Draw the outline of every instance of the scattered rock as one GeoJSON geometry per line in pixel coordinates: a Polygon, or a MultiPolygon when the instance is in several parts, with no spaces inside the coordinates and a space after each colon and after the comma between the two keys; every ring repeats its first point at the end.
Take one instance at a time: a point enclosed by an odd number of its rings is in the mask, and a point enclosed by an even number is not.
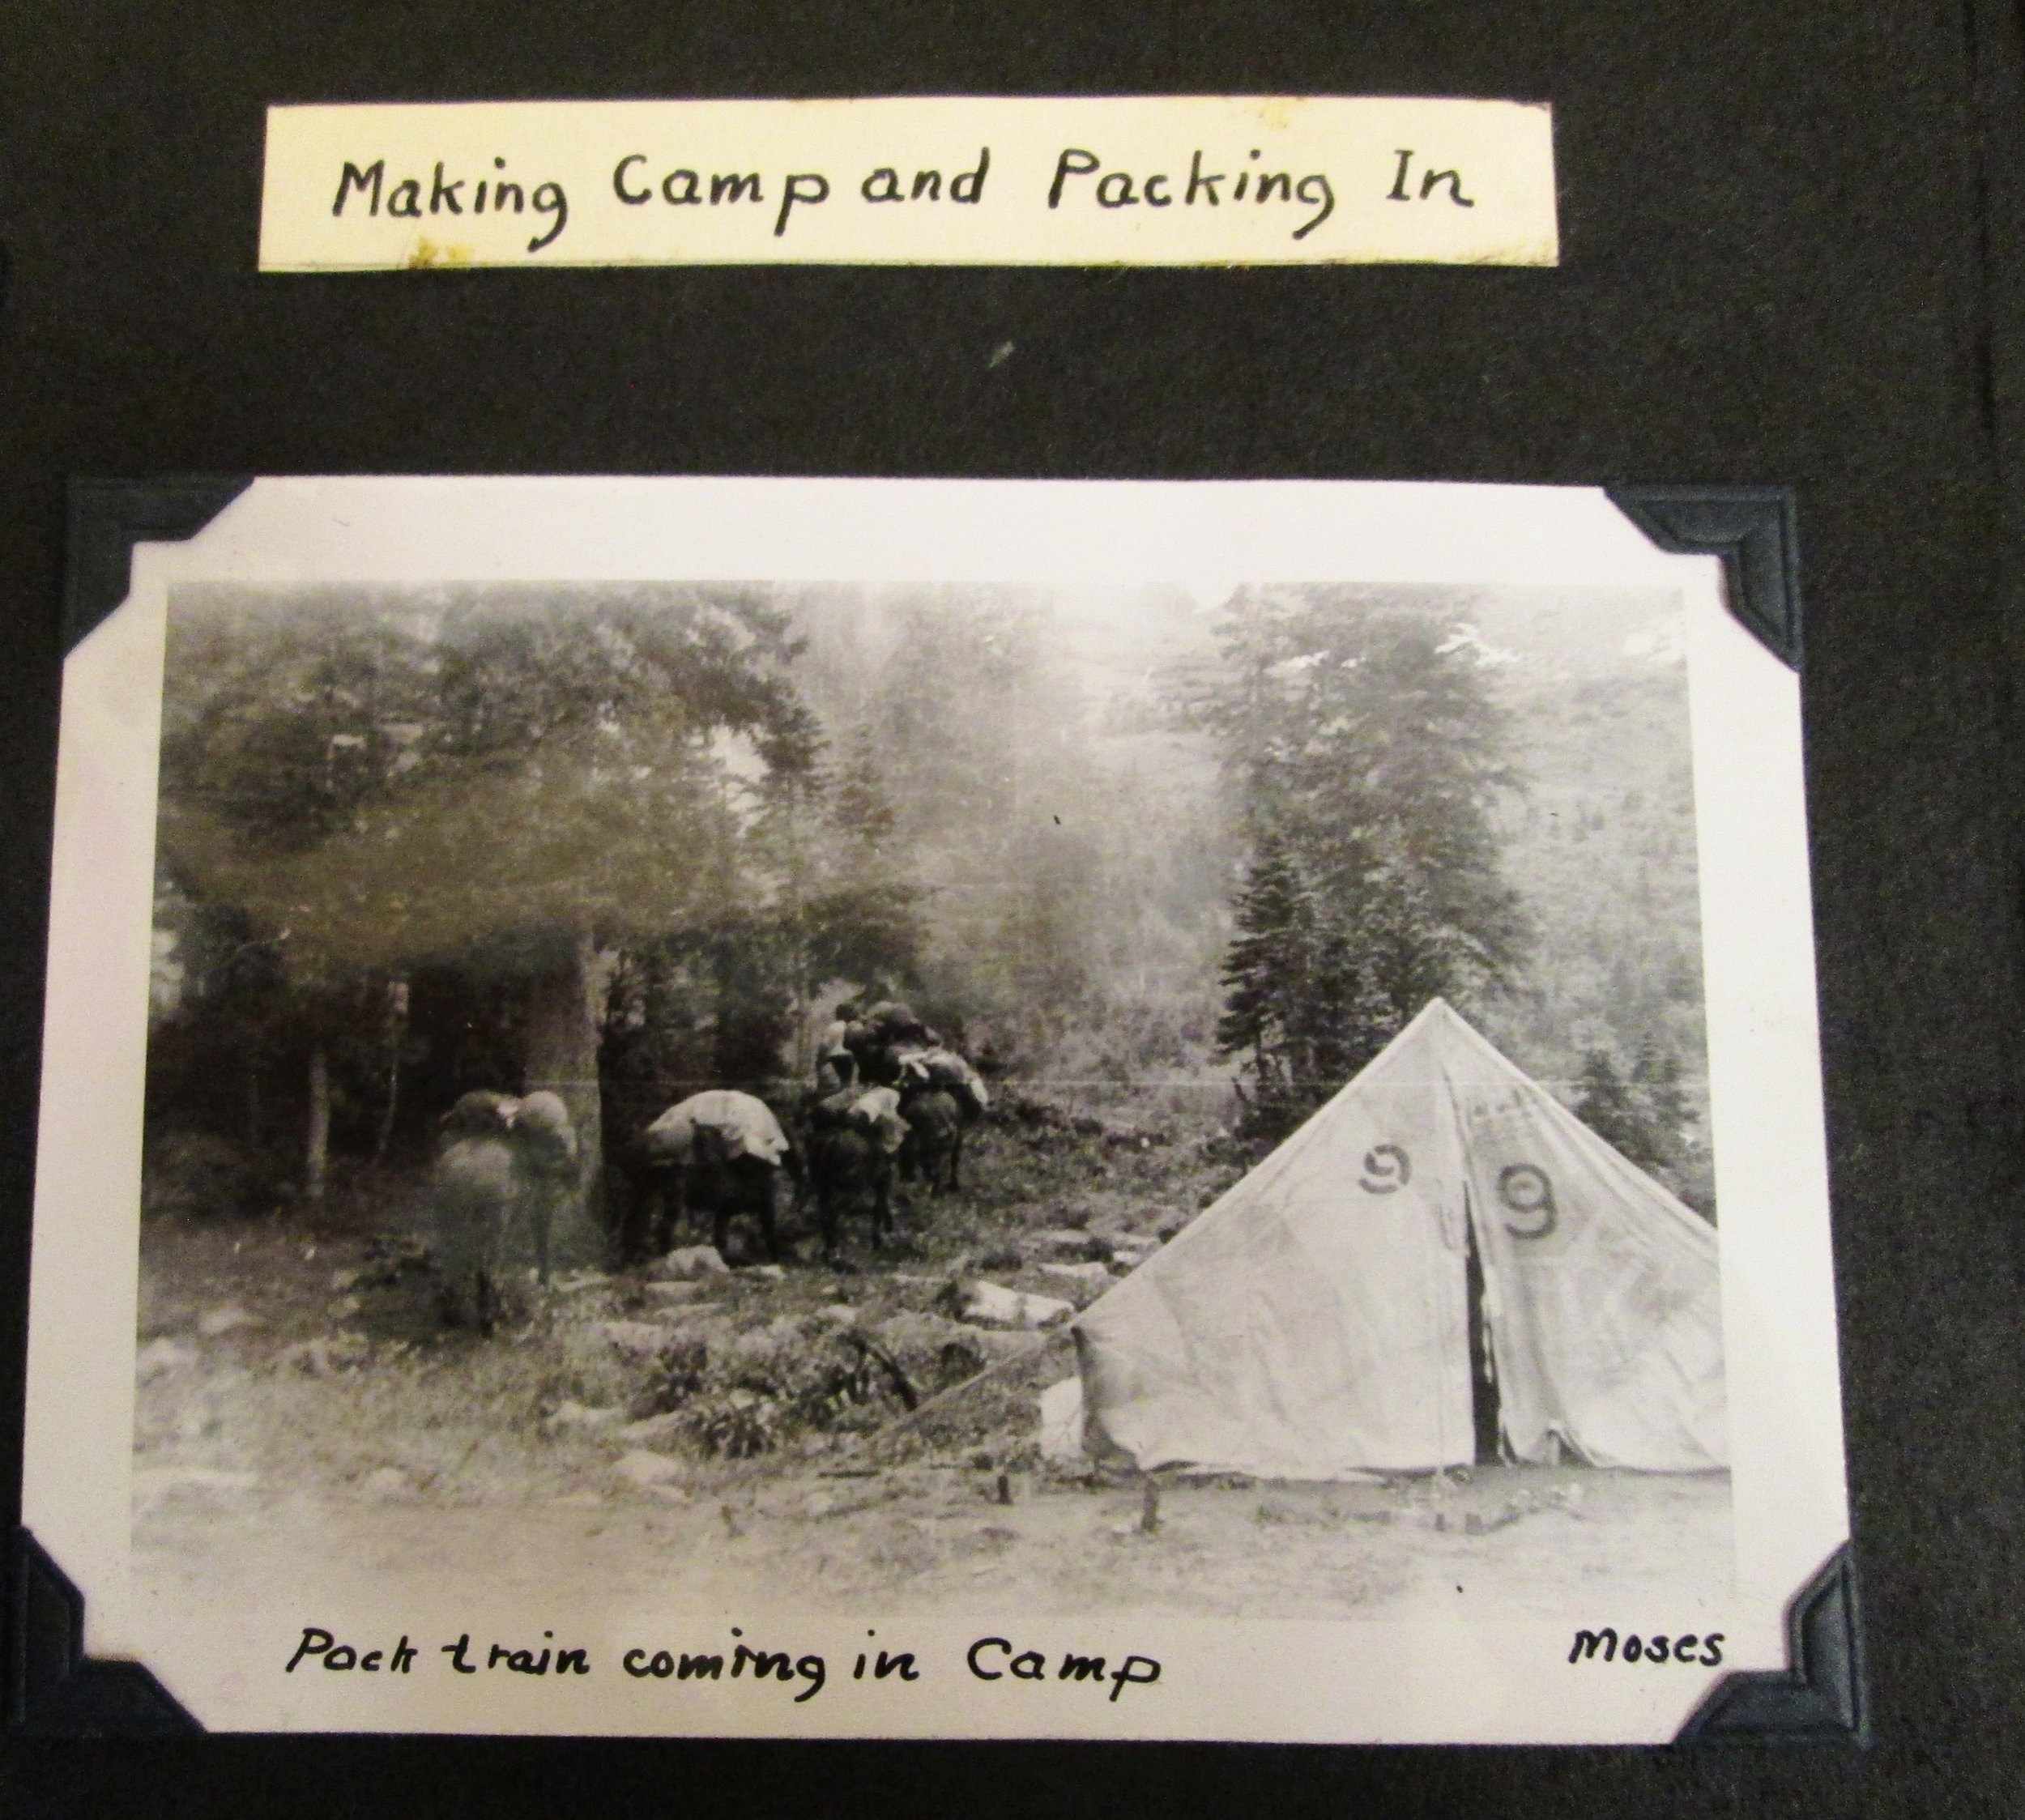
{"type": "Polygon", "coordinates": [[[1043,1457],[1051,1460],[1081,1463],[1084,1458],[1084,1417],[1082,1387],[1080,1375],[1064,1379],[1042,1391],[1039,1399],[1039,1447],[1043,1457]]]}
{"type": "Polygon", "coordinates": [[[854,1325],[858,1319],[858,1311],[848,1304],[828,1304],[814,1310],[812,1318],[824,1325],[839,1329],[854,1325]]]}
{"type": "Polygon", "coordinates": [[[1162,1241],[1151,1235],[1132,1235],[1126,1234],[1112,1240],[1109,1246],[1111,1262],[1129,1269],[1135,1268],[1162,1248],[1162,1241]]]}
{"type": "Polygon", "coordinates": [[[361,1481],[358,1489],[360,1496],[372,1502],[387,1502],[410,1496],[411,1488],[405,1474],[398,1468],[390,1465],[375,1470],[361,1481]]]}
{"type": "Polygon", "coordinates": [[[934,1349],[974,1332],[959,1323],[937,1315],[910,1311],[900,1312],[877,1323],[871,1330],[873,1337],[890,1349],[903,1352],[934,1349]]]}
{"type": "Polygon", "coordinates": [[[642,1285],[646,1293],[664,1307],[693,1302],[706,1293],[706,1285],[699,1281],[650,1281],[642,1285]]]}
{"type": "Polygon", "coordinates": [[[1086,1285],[1108,1285],[1114,1279],[1107,1264],[1096,1262],[1068,1263],[1047,1262],[1038,1266],[1042,1272],[1051,1276],[1086,1285]]]}
{"type": "Polygon", "coordinates": [[[629,1424],[617,1431],[618,1438],[636,1448],[654,1447],[663,1444],[680,1433],[683,1420],[679,1413],[670,1412],[657,1414],[629,1424]]]}
{"type": "Polygon", "coordinates": [[[358,1285],[364,1274],[363,1269],[347,1268],[333,1272],[330,1280],[330,1287],[333,1293],[342,1294],[358,1285]]]}
{"type": "Polygon", "coordinates": [[[1047,1342],[1043,1336],[1032,1329],[997,1330],[965,1325],[957,1329],[964,1340],[993,1362],[1039,1351],[1047,1342]]]}
{"type": "Polygon", "coordinates": [[[1087,1262],[1099,1259],[1106,1251],[1102,1241],[1089,1232],[1068,1228],[1050,1228],[1030,1234],[1027,1242],[1030,1250],[1047,1252],[1056,1257],[1087,1262]]]}
{"type": "Polygon", "coordinates": [[[729,1268],[714,1246],[700,1245],[675,1249],[649,1266],[644,1275],[655,1281],[684,1280],[729,1274],[729,1268]]]}
{"type": "Polygon", "coordinates": [[[163,1337],[149,1342],[138,1349],[136,1358],[136,1380],[144,1384],[164,1374],[186,1368],[196,1362],[196,1349],[185,1342],[163,1337]]]}
{"type": "Polygon", "coordinates": [[[262,1324],[260,1318],[235,1305],[208,1311],[199,1319],[198,1330],[201,1336],[207,1339],[220,1337],[237,1330],[262,1324]]]}
{"type": "Polygon", "coordinates": [[[333,1319],[340,1320],[348,1319],[360,1313],[363,1306],[362,1299],[356,1294],[344,1296],[333,1304],[330,1312],[333,1319]]]}
{"type": "Polygon", "coordinates": [[[979,1277],[961,1285],[957,1298],[964,1320],[1000,1327],[1038,1328],[1072,1317],[1076,1311],[1072,1303],[1057,1298],[1015,1291],[979,1277]]]}
{"type": "Polygon", "coordinates": [[[556,1278],[552,1285],[554,1290],[560,1294],[572,1295],[606,1285],[611,1280],[606,1273],[590,1269],[583,1269],[556,1278]]]}
{"type": "Polygon", "coordinates": [[[787,1274],[784,1266],[776,1264],[764,1264],[745,1266],[740,1273],[745,1279],[759,1279],[775,1283],[785,1281],[787,1274]]]}
{"type": "Polygon", "coordinates": [[[428,1269],[431,1256],[427,1245],[414,1235],[384,1235],[369,1240],[366,1248],[367,1263],[358,1280],[364,1286],[382,1287],[394,1285],[406,1277],[428,1269]]]}
{"type": "Polygon", "coordinates": [[[175,1425],[175,1432],[179,1441],[187,1443],[203,1440],[220,1431],[222,1426],[221,1419],[215,1409],[202,1404],[194,1404],[182,1411],[175,1425]]]}
{"type": "Polygon", "coordinates": [[[322,1378],[363,1362],[370,1348],[363,1335],[348,1334],[329,1338],[318,1338],[298,1342],[283,1349],[276,1357],[276,1363],[301,1370],[312,1376],[322,1378]]]}
{"type": "Polygon", "coordinates": [[[654,1358],[670,1345],[676,1337],[668,1327],[659,1323],[613,1319],[595,1323],[593,1330],[620,1351],[633,1358],[654,1358]]]}
{"type": "Polygon", "coordinates": [[[671,1486],[680,1477],[681,1468],[675,1460],[662,1455],[641,1449],[629,1452],[615,1463],[614,1470],[642,1489],[671,1486]]]}
{"type": "Polygon", "coordinates": [[[620,1408],[586,1405],[571,1400],[564,1400],[546,1418],[546,1426],[554,1430],[596,1433],[612,1428],[623,1420],[625,1412],[620,1408]]]}

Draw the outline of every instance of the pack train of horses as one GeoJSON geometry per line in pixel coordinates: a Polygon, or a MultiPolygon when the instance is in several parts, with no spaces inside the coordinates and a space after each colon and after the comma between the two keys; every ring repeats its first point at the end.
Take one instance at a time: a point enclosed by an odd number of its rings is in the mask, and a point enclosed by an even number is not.
{"type": "MultiPolygon", "coordinates": [[[[913,1179],[932,1196],[960,1191],[964,1137],[987,1108],[988,1092],[975,1068],[902,1005],[889,1003],[837,1019],[825,1034],[816,1089],[799,1108],[795,1136],[766,1101],[739,1089],[714,1089],[689,1095],[608,1149],[605,1187],[608,1221],[620,1261],[637,1265],[666,1254],[684,1229],[707,1230],[720,1256],[727,1251],[733,1220],[748,1219],[770,1262],[779,1259],[782,1223],[812,1201],[825,1262],[841,1261],[846,1217],[866,1214],[875,1252],[893,1238],[896,1183],[913,1179]]],[[[444,1117],[435,1169],[432,1247],[441,1281],[446,1319],[488,1333],[496,1322],[517,1230],[526,1226],[540,1282],[548,1282],[551,1229],[561,1208],[589,1185],[578,1181],[578,1141],[560,1096],[542,1090],[518,1098],[492,1092],[467,1093],[444,1117]]]]}

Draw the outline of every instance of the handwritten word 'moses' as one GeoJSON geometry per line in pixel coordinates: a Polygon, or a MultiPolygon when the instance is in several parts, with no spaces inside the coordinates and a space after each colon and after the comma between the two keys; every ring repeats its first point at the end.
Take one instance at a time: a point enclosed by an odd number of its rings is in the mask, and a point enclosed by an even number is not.
{"type": "MultiPolygon", "coordinates": [[[[1708,1667],[1718,1666],[1723,1660],[1724,1633],[1716,1632],[1699,1636],[1695,1633],[1683,1633],[1671,1638],[1661,1634],[1643,1639],[1633,1633],[1622,1639],[1622,1661],[1634,1664],[1642,1661],[1656,1664],[1669,1661],[1708,1667]]],[[[1583,1630],[1577,1632],[1567,1660],[1571,1664],[1594,1659],[1601,1648],[1602,1660],[1618,1659],[1619,1637],[1614,1628],[1604,1626],[1597,1630],[1583,1630]]]]}
{"type": "Polygon", "coordinates": [[[1262,151],[1254,149],[1234,177],[1228,172],[1204,170],[1203,151],[1194,151],[1185,190],[1178,197],[1173,191],[1182,179],[1160,171],[1138,180],[1124,168],[1107,170],[1089,192],[1067,192],[1071,180],[1089,179],[1102,168],[1102,161],[1092,151],[1072,147],[1060,151],[1048,198],[1050,209],[1059,208],[1066,194],[1088,194],[1099,207],[1115,210],[1137,205],[1163,209],[1179,202],[1185,207],[1222,207],[1226,194],[1231,204],[1277,202],[1305,205],[1318,211],[1291,234],[1294,241],[1303,239],[1332,213],[1336,201],[1328,176],[1317,171],[1295,180],[1290,173],[1251,168],[1250,162],[1261,159],[1262,151]]]}

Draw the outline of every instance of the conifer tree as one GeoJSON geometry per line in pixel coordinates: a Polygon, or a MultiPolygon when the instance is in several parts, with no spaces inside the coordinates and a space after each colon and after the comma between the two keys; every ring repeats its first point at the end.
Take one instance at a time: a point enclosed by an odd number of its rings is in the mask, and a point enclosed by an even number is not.
{"type": "Polygon", "coordinates": [[[1503,761],[1503,722],[1455,613],[1423,610],[1359,589],[1312,588],[1238,593],[1220,628],[1223,667],[1189,707],[1218,735],[1250,828],[1253,860],[1233,908],[1237,931],[1226,956],[1221,1046],[1240,1060],[1255,1089],[1247,1127],[1255,1136],[1275,1137],[1340,1087],[1435,995],[1467,999],[1510,982],[1527,936],[1516,894],[1499,874],[1491,809],[1513,779],[1503,761]]]}
{"type": "Polygon", "coordinates": [[[1650,1033],[1639,1043],[1631,1074],[1631,1085],[1641,1106],[1658,1161],[1670,1167],[1679,1165],[1687,1145],[1690,1127],[1696,1119],[1683,1085],[1682,1067],[1678,1055],[1650,1033]]]}
{"type": "Polygon", "coordinates": [[[1647,1123],[1628,1085],[1609,1054],[1601,1048],[1586,1051],[1574,1111],[1584,1124],[1629,1161],[1645,1167],[1656,1161],[1647,1123]]]}

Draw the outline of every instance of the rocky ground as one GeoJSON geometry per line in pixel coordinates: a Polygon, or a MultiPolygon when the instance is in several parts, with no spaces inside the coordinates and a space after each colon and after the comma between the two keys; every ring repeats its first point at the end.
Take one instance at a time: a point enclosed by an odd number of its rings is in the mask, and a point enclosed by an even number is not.
{"type": "Polygon", "coordinates": [[[851,1269],[822,1268],[806,1232],[778,1266],[688,1247],[643,1272],[579,1272],[518,1287],[514,1317],[490,1340],[441,1331],[428,1270],[409,1234],[413,1187],[359,1194],[313,1230],[298,1216],[229,1222],[188,1213],[144,1227],[135,1468],[138,1582],[170,1608],[318,1571],[364,1585],[387,1572],[484,1571],[489,1585],[541,1584],[559,1561],[645,1597],[678,1575],[686,1593],[731,1602],[757,1588],[816,1608],[926,1607],[983,1594],[1064,1612],[1106,1605],[1251,1617],[1347,1616],[1451,1600],[1561,1612],[1585,1579],[1635,1566],[1655,1589],[1703,1596],[1727,1581],[1730,1550],[1727,1481],[1511,1468],[1325,1486],[1140,1481],[1042,1451],[1039,1393],[1074,1372],[1065,1319],[1150,1255],[1238,1172],[1215,1146],[1115,1127],[1080,1131],[1005,1123],[977,1134],[962,1197],[909,1200],[898,1252],[875,1260],[854,1232],[851,1269]]]}

